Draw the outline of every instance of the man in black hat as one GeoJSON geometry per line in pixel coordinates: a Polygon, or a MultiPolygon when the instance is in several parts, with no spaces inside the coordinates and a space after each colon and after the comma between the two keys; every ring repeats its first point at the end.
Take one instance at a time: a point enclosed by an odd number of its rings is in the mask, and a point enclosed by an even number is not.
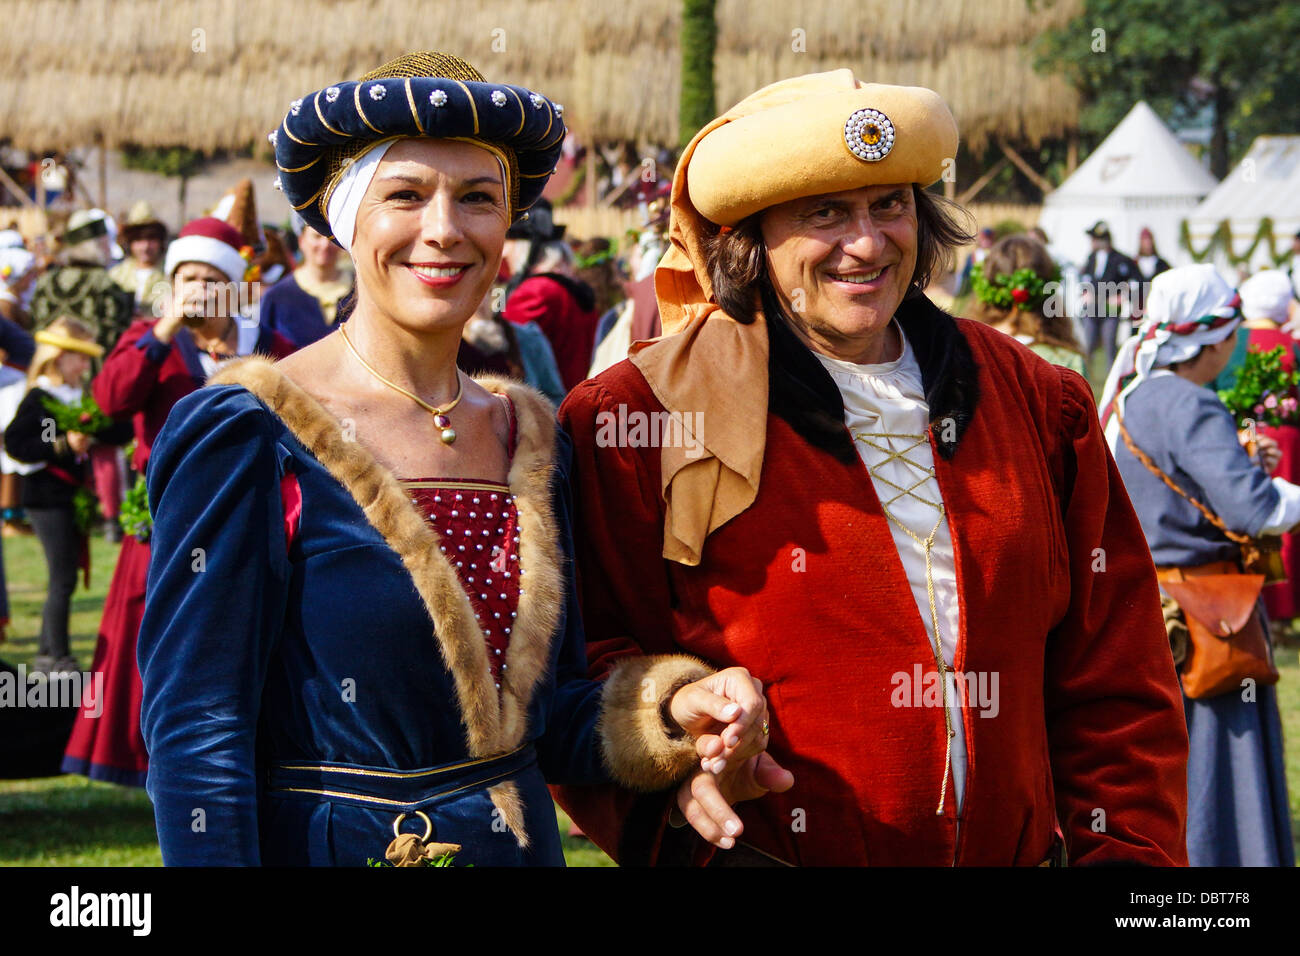
{"type": "Polygon", "coordinates": [[[1083,309],[1081,317],[1085,332],[1085,352],[1089,363],[1099,343],[1104,350],[1107,370],[1113,365],[1118,349],[1117,336],[1121,319],[1127,312],[1141,275],[1137,265],[1131,258],[1113,249],[1108,224],[1099,220],[1087,232],[1092,241],[1092,249],[1080,273],[1083,296],[1083,309]]]}

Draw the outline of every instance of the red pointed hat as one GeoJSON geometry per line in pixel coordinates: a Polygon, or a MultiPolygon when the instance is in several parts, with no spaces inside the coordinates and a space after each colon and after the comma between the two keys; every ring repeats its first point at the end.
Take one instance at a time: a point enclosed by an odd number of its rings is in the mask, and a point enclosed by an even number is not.
{"type": "Polygon", "coordinates": [[[239,230],[223,220],[213,217],[201,217],[187,224],[168,248],[165,263],[165,272],[169,279],[183,262],[201,262],[212,266],[222,272],[233,282],[242,281],[248,264],[240,252],[245,240],[239,230]]]}

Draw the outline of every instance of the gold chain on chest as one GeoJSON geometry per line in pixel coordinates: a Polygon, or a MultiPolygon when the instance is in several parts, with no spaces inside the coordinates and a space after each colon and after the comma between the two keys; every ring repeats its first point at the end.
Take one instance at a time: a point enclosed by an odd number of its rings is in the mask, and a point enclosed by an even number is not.
{"type": "Polygon", "coordinates": [[[947,514],[942,501],[932,501],[915,491],[936,475],[933,467],[924,465],[908,457],[908,453],[928,443],[928,434],[873,432],[856,432],[853,437],[885,457],[867,467],[875,481],[894,489],[896,493],[888,498],[880,497],[882,509],[887,518],[923,549],[925,561],[926,586],[933,636],[933,651],[941,685],[946,734],[945,766],[937,815],[943,815],[951,761],[952,739],[955,735],[950,712],[947,682],[947,668],[942,652],[933,577],[932,550],[936,536],[947,514]],[[910,497],[937,511],[938,517],[926,537],[922,538],[897,517],[890,508],[896,501],[910,497]],[[894,461],[901,461],[917,471],[921,477],[908,486],[901,485],[880,473],[882,468],[894,461]],[[880,441],[909,440],[910,445],[897,452],[880,441]]]}

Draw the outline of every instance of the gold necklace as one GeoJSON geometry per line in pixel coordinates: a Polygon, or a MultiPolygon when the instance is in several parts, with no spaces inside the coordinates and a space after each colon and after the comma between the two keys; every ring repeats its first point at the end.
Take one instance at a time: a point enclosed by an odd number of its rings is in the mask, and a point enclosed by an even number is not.
{"type": "Polygon", "coordinates": [[[431,405],[416,395],[386,378],[370,365],[359,353],[348,337],[345,324],[339,326],[339,331],[346,345],[363,367],[384,384],[410,398],[427,411],[433,415],[435,424],[440,430],[440,438],[443,443],[450,445],[456,440],[457,434],[451,425],[448,413],[453,410],[463,397],[463,383],[460,377],[460,370],[457,369],[458,390],[453,400],[445,406],[440,408],[431,405]]]}

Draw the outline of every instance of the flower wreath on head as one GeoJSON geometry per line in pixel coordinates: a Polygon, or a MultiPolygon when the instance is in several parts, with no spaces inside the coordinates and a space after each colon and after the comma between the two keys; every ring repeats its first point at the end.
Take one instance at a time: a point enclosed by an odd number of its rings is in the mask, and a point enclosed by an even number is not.
{"type": "Polygon", "coordinates": [[[987,278],[980,262],[972,266],[971,276],[972,288],[979,301],[1007,310],[1017,307],[1023,311],[1030,311],[1040,308],[1049,295],[1044,291],[1048,282],[1059,282],[1060,277],[1059,270],[1046,280],[1031,268],[1020,268],[1008,275],[998,275],[991,280],[987,278]]]}
{"type": "Polygon", "coordinates": [[[615,254],[612,248],[595,252],[589,256],[575,255],[575,268],[580,269],[586,269],[595,267],[615,259],[615,254]]]}

